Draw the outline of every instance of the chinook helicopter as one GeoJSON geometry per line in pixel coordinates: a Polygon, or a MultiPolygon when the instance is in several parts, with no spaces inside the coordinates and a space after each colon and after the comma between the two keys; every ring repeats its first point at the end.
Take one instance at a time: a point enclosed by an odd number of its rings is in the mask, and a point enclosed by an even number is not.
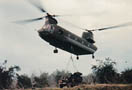
{"type": "Polygon", "coordinates": [[[44,13],[46,13],[46,15],[42,17],[33,19],[19,21],[16,23],[28,23],[36,21],[45,19],[45,23],[42,28],[38,30],[38,33],[40,37],[51,45],[55,47],[55,49],[53,51],[54,53],[58,53],[58,49],[57,48],[58,48],[73,54],[77,56],[77,59],[79,59],[79,55],[92,55],[92,58],[96,57],[94,55],[94,54],[97,50],[97,47],[94,45],[95,43],[93,32],[94,31],[100,31],[110,29],[126,26],[130,24],[131,23],[127,23],[119,25],[103,28],[90,30],[86,29],[81,29],[86,31],[84,33],[83,31],[82,37],[80,37],[62,27],[58,25],[58,20],[57,22],[56,17],[60,17],[62,15],[52,15],[47,12],[40,4],[38,5],[32,2],[29,3],[31,4],[37,8],[39,10],[44,13]]]}

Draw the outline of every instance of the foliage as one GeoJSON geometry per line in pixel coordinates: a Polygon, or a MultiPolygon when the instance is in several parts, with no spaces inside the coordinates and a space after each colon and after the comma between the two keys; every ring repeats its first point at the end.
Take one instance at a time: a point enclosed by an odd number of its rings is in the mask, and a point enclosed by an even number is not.
{"type": "Polygon", "coordinates": [[[106,58],[103,62],[103,60],[98,60],[98,65],[94,65],[92,68],[92,69],[94,73],[98,79],[98,82],[101,83],[117,83],[118,82],[119,74],[117,73],[115,67],[114,69],[114,65],[116,65],[116,62],[113,62],[110,58],[106,58]]]}
{"type": "Polygon", "coordinates": [[[27,75],[20,75],[19,77],[19,74],[17,78],[18,80],[18,86],[21,88],[31,88],[32,87],[31,80],[27,75]]]}
{"type": "Polygon", "coordinates": [[[12,83],[13,79],[15,78],[17,73],[15,72],[18,71],[20,70],[20,67],[18,66],[11,66],[8,68],[6,67],[7,61],[6,59],[4,62],[5,63],[0,64],[0,89],[7,88],[9,88],[12,83]]]}
{"type": "Polygon", "coordinates": [[[43,73],[39,76],[35,76],[34,78],[35,84],[36,82],[36,87],[42,88],[49,85],[48,82],[48,76],[49,78],[48,73],[43,73]]]}
{"type": "Polygon", "coordinates": [[[57,85],[58,84],[60,79],[62,79],[64,77],[68,77],[72,74],[63,70],[62,71],[56,70],[56,71],[51,74],[55,77],[54,78],[57,85]]]}
{"type": "Polygon", "coordinates": [[[98,81],[97,80],[96,76],[92,73],[86,76],[83,76],[83,82],[87,84],[96,84],[94,83],[98,81]]]}
{"type": "Polygon", "coordinates": [[[123,81],[121,82],[126,83],[132,83],[132,69],[126,69],[126,70],[122,72],[121,77],[123,81]]]}

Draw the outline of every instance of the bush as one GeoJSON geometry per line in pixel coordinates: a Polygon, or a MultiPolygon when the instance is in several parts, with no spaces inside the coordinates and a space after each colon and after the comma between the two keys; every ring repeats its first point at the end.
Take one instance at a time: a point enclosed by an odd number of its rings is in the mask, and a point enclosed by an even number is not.
{"type": "Polygon", "coordinates": [[[57,85],[58,85],[59,81],[60,80],[65,77],[68,77],[72,74],[63,70],[61,71],[57,70],[50,75],[53,76],[57,85]]]}
{"type": "Polygon", "coordinates": [[[121,73],[122,82],[125,83],[130,84],[128,83],[132,83],[132,69],[127,69],[121,73]]]}
{"type": "Polygon", "coordinates": [[[44,87],[49,86],[48,79],[49,76],[48,73],[43,73],[39,76],[35,76],[34,78],[35,86],[39,88],[43,88],[44,87]]]}
{"type": "Polygon", "coordinates": [[[96,76],[97,78],[99,83],[116,83],[120,81],[118,81],[119,77],[119,74],[117,73],[115,67],[114,69],[114,65],[116,65],[116,62],[113,62],[110,58],[106,58],[103,62],[103,60],[96,60],[98,61],[98,65],[94,65],[92,68],[93,72],[96,76]]]}
{"type": "Polygon", "coordinates": [[[10,88],[11,84],[12,84],[13,80],[16,76],[17,73],[15,72],[18,71],[20,70],[20,67],[18,66],[11,66],[8,68],[6,67],[7,61],[6,59],[4,62],[5,63],[0,64],[0,89],[10,88]]]}
{"type": "Polygon", "coordinates": [[[17,77],[18,81],[18,86],[21,88],[31,88],[32,87],[31,80],[27,75],[21,75],[17,77]]]}

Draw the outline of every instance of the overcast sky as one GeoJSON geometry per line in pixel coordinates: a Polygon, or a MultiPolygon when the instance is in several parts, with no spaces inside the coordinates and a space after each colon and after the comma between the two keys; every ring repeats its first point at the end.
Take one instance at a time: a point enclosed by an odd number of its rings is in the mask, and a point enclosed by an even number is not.
{"type": "MultiPolygon", "coordinates": [[[[51,73],[57,69],[60,70],[68,70],[74,72],[75,70],[72,65],[72,61],[67,68],[67,64],[70,58],[71,54],[66,52],[59,49],[59,54],[53,54],[54,47],[51,46],[46,42],[41,39],[35,29],[40,29],[43,25],[45,21],[38,21],[33,23],[22,25],[11,23],[14,21],[25,19],[35,18],[38,17],[43,16],[43,14],[25,0],[0,0],[0,62],[3,62],[6,58],[8,61],[8,65],[19,65],[22,69],[20,73],[25,73],[29,74],[34,73],[38,74],[41,72],[47,72],[51,73]]],[[[64,17],[58,18],[59,25],[76,34],[80,36],[83,31],[72,26],[62,21],[64,20],[69,22],[80,27],[90,29],[106,27],[112,25],[116,25],[132,21],[132,0],[42,0],[43,5],[48,12],[52,14],[67,15],[73,15],[69,17],[64,17]]],[[[73,55],[74,61],[75,66],[76,64],[77,69],[85,75],[89,74],[91,71],[91,66],[96,64],[96,59],[104,59],[105,57],[109,57],[117,62],[116,68],[117,68],[119,72],[127,68],[132,68],[132,40],[131,36],[132,32],[132,25],[126,27],[118,28],[100,32],[94,32],[95,36],[96,43],[95,43],[99,50],[95,54],[95,59],[91,59],[91,55],[80,56],[80,60],[76,61],[76,56],[73,55]]]]}

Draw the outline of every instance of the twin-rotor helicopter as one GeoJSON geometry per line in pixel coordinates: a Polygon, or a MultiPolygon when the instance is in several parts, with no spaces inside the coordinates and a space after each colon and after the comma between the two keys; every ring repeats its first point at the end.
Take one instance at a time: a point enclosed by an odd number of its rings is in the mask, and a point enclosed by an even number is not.
{"type": "Polygon", "coordinates": [[[42,17],[33,19],[26,20],[20,21],[18,22],[28,23],[40,20],[45,19],[45,23],[42,28],[38,30],[38,33],[40,37],[51,45],[55,47],[55,49],[53,51],[54,53],[58,53],[58,49],[57,48],[58,48],[73,54],[77,56],[77,59],[79,59],[79,55],[92,55],[92,58],[94,58],[94,54],[97,50],[97,46],[96,48],[95,43],[93,32],[96,31],[101,31],[115,28],[122,27],[129,25],[131,23],[127,23],[119,25],[103,28],[90,30],[86,29],[82,29],[86,31],[84,33],[83,31],[82,37],[77,36],[79,35],[74,34],[68,30],[67,30],[64,28],[58,25],[58,20],[57,22],[56,17],[62,16],[60,15],[52,15],[47,12],[42,6],[43,5],[38,5],[32,2],[29,2],[39,10],[44,13],[46,13],[46,15],[42,17]]]}

